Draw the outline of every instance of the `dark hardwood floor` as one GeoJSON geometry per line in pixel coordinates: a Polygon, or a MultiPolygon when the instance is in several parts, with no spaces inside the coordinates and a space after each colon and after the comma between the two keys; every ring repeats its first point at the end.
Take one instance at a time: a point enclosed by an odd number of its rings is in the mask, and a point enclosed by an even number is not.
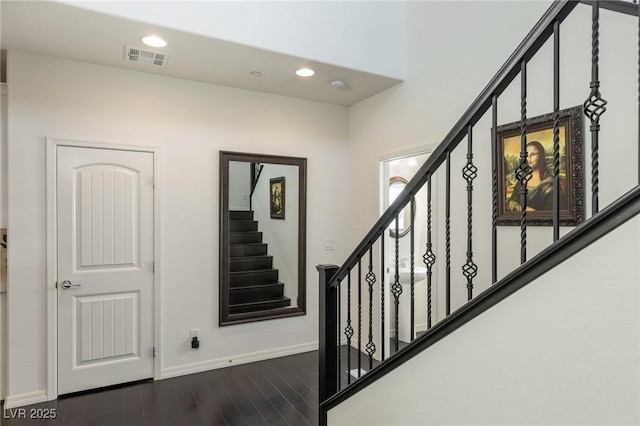
{"type": "Polygon", "coordinates": [[[55,401],[23,407],[24,411],[3,409],[0,423],[4,426],[25,425],[84,425],[88,426],[145,425],[187,426],[210,425],[285,425],[299,426],[318,424],[318,352],[314,351],[280,358],[157,381],[150,381],[61,397],[55,401]],[[56,419],[44,419],[34,418],[54,413],[56,419]]]}

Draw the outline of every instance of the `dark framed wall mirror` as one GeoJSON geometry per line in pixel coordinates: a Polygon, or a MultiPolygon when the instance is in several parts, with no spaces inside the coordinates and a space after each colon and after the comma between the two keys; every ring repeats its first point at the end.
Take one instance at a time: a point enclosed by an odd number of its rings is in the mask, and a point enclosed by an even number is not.
{"type": "Polygon", "coordinates": [[[219,325],[225,325],[306,314],[306,158],[220,151],[220,194],[219,325]]]}

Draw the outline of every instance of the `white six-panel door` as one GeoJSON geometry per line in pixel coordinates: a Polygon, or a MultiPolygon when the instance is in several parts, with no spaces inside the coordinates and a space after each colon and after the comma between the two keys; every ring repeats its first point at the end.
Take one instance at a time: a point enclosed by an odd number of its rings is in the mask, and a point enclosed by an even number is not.
{"type": "Polygon", "coordinates": [[[153,170],[153,153],[144,152],[57,146],[57,244],[58,346],[58,395],[67,393],[153,377],[153,170]]]}

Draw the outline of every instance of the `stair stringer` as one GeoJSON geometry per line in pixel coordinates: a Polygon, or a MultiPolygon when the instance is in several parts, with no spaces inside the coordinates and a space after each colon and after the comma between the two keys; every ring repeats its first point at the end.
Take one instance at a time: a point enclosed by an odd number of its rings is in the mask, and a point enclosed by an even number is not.
{"type": "Polygon", "coordinates": [[[347,425],[538,424],[640,424],[640,217],[636,216],[532,281],[527,285],[394,369],[328,411],[328,425],[347,425]]]}

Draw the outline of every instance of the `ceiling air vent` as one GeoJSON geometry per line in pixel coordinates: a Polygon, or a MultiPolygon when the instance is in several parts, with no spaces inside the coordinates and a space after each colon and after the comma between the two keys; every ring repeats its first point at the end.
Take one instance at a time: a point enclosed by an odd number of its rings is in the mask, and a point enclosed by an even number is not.
{"type": "Polygon", "coordinates": [[[150,65],[159,66],[164,66],[168,58],[168,54],[154,51],[147,49],[128,46],[125,46],[125,60],[129,62],[141,63],[150,65]]]}

